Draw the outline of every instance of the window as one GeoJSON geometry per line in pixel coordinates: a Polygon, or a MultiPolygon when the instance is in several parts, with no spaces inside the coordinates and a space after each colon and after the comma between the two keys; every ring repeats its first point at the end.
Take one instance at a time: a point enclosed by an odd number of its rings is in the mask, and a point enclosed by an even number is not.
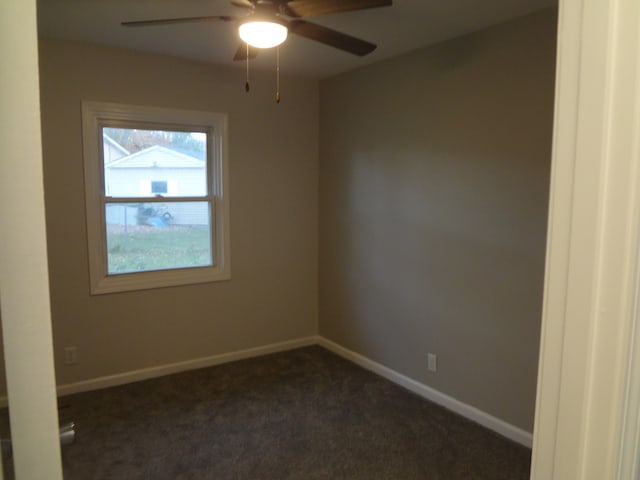
{"type": "Polygon", "coordinates": [[[166,181],[151,181],[151,193],[156,195],[163,194],[167,194],[168,192],[168,182],[166,181]]]}
{"type": "Polygon", "coordinates": [[[226,117],[221,114],[196,111],[171,110],[83,101],[83,130],[86,202],[91,293],[98,294],[230,279],[226,143],[226,117]]]}

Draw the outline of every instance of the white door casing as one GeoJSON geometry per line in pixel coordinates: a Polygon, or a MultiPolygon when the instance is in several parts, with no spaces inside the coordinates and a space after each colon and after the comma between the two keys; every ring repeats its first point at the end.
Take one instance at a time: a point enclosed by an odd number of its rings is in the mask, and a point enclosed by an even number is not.
{"type": "Polygon", "coordinates": [[[634,463],[637,452],[628,452],[634,434],[624,429],[625,415],[640,406],[630,395],[630,359],[636,312],[639,219],[638,192],[640,128],[640,3],[635,0],[560,0],[559,15],[556,102],[545,292],[531,479],[537,480],[610,479],[628,480],[629,464],[634,463]]]}
{"type": "Polygon", "coordinates": [[[2,221],[0,240],[0,301],[15,475],[18,480],[62,479],[62,473],[56,404],[46,248],[41,142],[36,18],[36,0],[1,0],[0,5],[0,55],[3,65],[0,69],[0,217],[2,221]]]}

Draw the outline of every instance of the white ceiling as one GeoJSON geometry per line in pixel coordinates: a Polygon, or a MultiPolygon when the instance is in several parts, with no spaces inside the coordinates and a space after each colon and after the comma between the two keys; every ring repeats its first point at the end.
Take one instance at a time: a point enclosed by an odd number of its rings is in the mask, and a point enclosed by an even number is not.
{"type": "MultiPolygon", "coordinates": [[[[282,73],[292,73],[318,78],[323,78],[388,58],[558,4],[555,0],[395,0],[392,6],[367,10],[327,15],[305,19],[377,44],[378,48],[368,56],[358,57],[298,36],[291,36],[280,49],[282,73]]],[[[233,6],[226,0],[38,0],[38,21],[40,34],[45,36],[153,52],[218,64],[244,67],[242,63],[231,61],[239,45],[238,34],[233,23],[219,22],[125,28],[120,25],[121,21],[213,15],[244,15],[246,11],[233,6]]],[[[260,53],[252,68],[273,68],[276,53],[268,50],[260,53]]]]}

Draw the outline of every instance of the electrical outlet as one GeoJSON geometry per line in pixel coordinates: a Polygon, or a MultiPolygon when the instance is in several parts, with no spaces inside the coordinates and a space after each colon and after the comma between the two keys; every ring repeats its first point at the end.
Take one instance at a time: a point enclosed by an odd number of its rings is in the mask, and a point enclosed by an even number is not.
{"type": "Polygon", "coordinates": [[[437,355],[433,353],[428,353],[427,358],[427,362],[428,370],[432,372],[436,372],[437,370],[437,355]]]}
{"type": "Polygon", "coordinates": [[[72,365],[77,363],[77,348],[74,346],[70,347],[65,347],[64,352],[64,360],[66,365],[72,365]]]}

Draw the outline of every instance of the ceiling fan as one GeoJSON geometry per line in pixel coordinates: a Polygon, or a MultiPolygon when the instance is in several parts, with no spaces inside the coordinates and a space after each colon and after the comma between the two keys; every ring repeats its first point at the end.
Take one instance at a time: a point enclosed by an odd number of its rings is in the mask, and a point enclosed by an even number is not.
{"type": "Polygon", "coordinates": [[[198,22],[209,22],[213,21],[232,22],[237,24],[242,42],[234,56],[234,60],[247,60],[256,56],[259,48],[270,48],[279,45],[286,40],[288,34],[298,35],[358,56],[364,56],[376,49],[375,44],[354,37],[320,25],[300,19],[303,18],[341,12],[361,10],[392,5],[392,0],[230,0],[230,4],[249,11],[245,16],[231,16],[225,15],[173,18],[122,22],[122,26],[133,27],[198,22]]]}

